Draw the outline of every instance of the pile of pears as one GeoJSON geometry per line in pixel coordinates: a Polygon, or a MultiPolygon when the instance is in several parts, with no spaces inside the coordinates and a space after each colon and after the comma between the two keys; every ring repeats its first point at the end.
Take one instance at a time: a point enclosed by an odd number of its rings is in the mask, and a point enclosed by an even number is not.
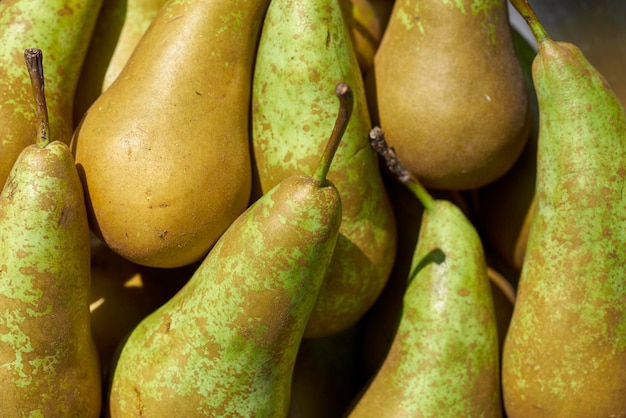
{"type": "Polygon", "coordinates": [[[626,114],[622,101],[576,45],[551,38],[527,0],[510,0],[534,37],[532,44],[511,25],[505,0],[111,0],[0,1],[0,409],[6,417],[570,417],[626,417],[626,114]]]}

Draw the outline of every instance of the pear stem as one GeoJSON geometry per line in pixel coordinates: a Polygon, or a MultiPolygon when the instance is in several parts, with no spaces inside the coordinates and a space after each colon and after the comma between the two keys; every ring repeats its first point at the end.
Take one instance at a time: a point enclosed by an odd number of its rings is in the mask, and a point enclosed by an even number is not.
{"type": "Polygon", "coordinates": [[[351,88],[346,83],[340,82],[335,86],[335,93],[339,100],[339,109],[333,130],[327,142],[318,166],[313,177],[320,185],[324,184],[333,159],[349,122],[353,109],[354,100],[351,88]]]}
{"type": "Polygon", "coordinates": [[[36,104],[36,115],[39,125],[40,123],[39,133],[36,138],[35,143],[41,148],[46,147],[50,141],[50,133],[48,111],[46,106],[43,66],[43,54],[41,50],[36,48],[29,48],[24,51],[24,55],[31,82],[32,89],[36,104]]]}
{"type": "Polygon", "coordinates": [[[513,6],[520,14],[524,18],[532,32],[538,44],[539,44],[551,38],[550,37],[544,27],[539,20],[534,11],[531,7],[527,0],[510,0],[510,2],[513,6]]]}
{"type": "Polygon", "coordinates": [[[432,210],[437,202],[413,174],[400,162],[394,149],[388,145],[385,139],[384,133],[382,129],[378,127],[374,127],[370,132],[370,142],[375,151],[383,158],[388,168],[397,178],[404,185],[417,197],[427,211],[432,210]]]}

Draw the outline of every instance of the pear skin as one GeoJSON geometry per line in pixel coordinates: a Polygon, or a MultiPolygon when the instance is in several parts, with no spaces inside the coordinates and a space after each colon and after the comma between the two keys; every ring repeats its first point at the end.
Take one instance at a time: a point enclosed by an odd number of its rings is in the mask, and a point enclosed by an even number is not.
{"type": "Polygon", "coordinates": [[[92,105],[77,128],[71,144],[86,192],[91,228],[114,252],[135,263],[152,267],[170,268],[183,266],[201,260],[223,232],[249,204],[251,181],[249,137],[249,109],[253,64],[258,36],[268,0],[208,0],[194,1],[170,0],[160,10],[117,79],[92,105]]]}
{"type": "Polygon", "coordinates": [[[2,129],[0,136],[0,186],[4,185],[10,170],[21,151],[33,142],[32,128],[36,123],[31,87],[27,73],[23,71],[23,49],[34,45],[46,53],[46,68],[47,100],[51,134],[56,140],[69,144],[74,128],[72,114],[74,95],[81,68],[102,2],[102,0],[52,0],[43,2],[36,0],[2,0],[0,4],[0,125],[2,129]]]}
{"type": "Polygon", "coordinates": [[[387,140],[414,175],[427,187],[432,189],[465,190],[479,187],[498,179],[515,163],[525,145],[528,133],[528,102],[522,70],[512,44],[506,0],[397,0],[374,59],[374,65],[368,75],[370,85],[368,99],[377,117],[373,118],[385,132],[387,140]]]}
{"type": "Polygon", "coordinates": [[[539,104],[539,130],[535,203],[513,316],[504,345],[502,379],[505,408],[509,417],[626,416],[626,287],[626,206],[624,202],[626,179],[626,117],[623,106],[604,78],[588,61],[577,46],[567,42],[557,42],[550,38],[526,1],[511,2],[527,21],[538,42],[538,53],[533,66],[533,76],[539,104]]]}
{"type": "MultiPolygon", "coordinates": [[[[22,416],[99,417],[101,412],[102,382],[98,356],[91,334],[89,312],[90,270],[90,236],[82,186],[67,144],[60,141],[50,141],[47,114],[41,130],[32,125],[31,141],[36,132],[40,135],[35,142],[24,149],[17,159],[0,196],[0,365],[0,407],[3,416],[18,417],[22,416]]],[[[37,99],[45,109],[43,94],[43,74],[36,90],[42,89],[37,99]]]]}
{"type": "Polygon", "coordinates": [[[266,192],[288,176],[311,172],[326,141],[326,134],[334,122],[334,102],[324,94],[326,86],[344,80],[352,87],[355,97],[355,109],[329,173],[329,178],[338,189],[342,199],[342,225],[335,253],[305,334],[306,339],[328,336],[348,328],[361,318],[381,293],[393,266],[396,250],[396,227],[392,208],[381,178],[376,155],[369,145],[368,134],[371,127],[361,74],[338,1],[300,0],[273,0],[266,15],[255,66],[252,99],[252,147],[256,178],[260,189],[255,194],[266,192]]]}
{"type": "Polygon", "coordinates": [[[258,416],[285,417],[289,410],[291,379],[299,346],[336,243],[341,219],[341,202],[338,191],[325,177],[352,110],[350,90],[342,83],[336,87],[341,106],[336,126],[313,176],[291,176],[265,194],[236,219],[218,241],[189,281],[174,297],[138,325],[123,345],[113,372],[109,398],[112,417],[133,415],[139,412],[148,416],[258,416]]]}
{"type": "Polygon", "coordinates": [[[79,122],[88,108],[102,92],[107,89],[117,77],[127,62],[137,44],[166,0],[108,0],[102,5],[84,61],[77,87],[74,103],[74,122],[79,122]]]}
{"type": "Polygon", "coordinates": [[[452,417],[467,416],[502,417],[502,410],[500,393],[498,339],[495,313],[485,259],[479,235],[461,210],[449,201],[432,198],[401,165],[397,165],[401,181],[411,189],[424,205],[423,217],[403,300],[400,320],[394,339],[383,363],[350,412],[349,417],[452,417]]]}

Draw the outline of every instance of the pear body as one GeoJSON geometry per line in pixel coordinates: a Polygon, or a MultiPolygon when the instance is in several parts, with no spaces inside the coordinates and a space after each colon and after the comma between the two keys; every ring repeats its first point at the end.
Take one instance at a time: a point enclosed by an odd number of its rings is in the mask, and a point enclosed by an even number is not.
{"type": "Polygon", "coordinates": [[[430,0],[397,0],[367,78],[371,78],[368,98],[377,115],[377,122],[385,132],[387,140],[407,167],[429,188],[462,190],[480,187],[500,177],[511,167],[521,153],[528,135],[528,106],[523,74],[512,44],[505,0],[462,1],[430,0]]]}
{"type": "Polygon", "coordinates": [[[626,291],[626,207],[623,202],[626,179],[626,119],[623,107],[604,79],[588,62],[576,46],[547,39],[540,43],[533,67],[533,73],[540,111],[537,163],[536,207],[531,222],[528,245],[522,269],[515,308],[505,343],[503,357],[503,392],[506,411],[509,417],[625,416],[626,412],[626,291]]]}
{"type": "Polygon", "coordinates": [[[123,345],[113,375],[109,399],[112,417],[136,414],[138,410],[151,417],[192,416],[242,416],[275,417],[286,416],[289,406],[291,377],[299,345],[336,242],[341,218],[341,206],[338,193],[333,186],[321,186],[309,177],[293,177],[283,182],[256,202],[233,223],[216,244],[188,283],[168,302],[140,323],[123,345]]]}
{"type": "Polygon", "coordinates": [[[497,327],[489,279],[479,236],[460,210],[448,201],[439,200],[432,209],[425,210],[404,298],[400,322],[390,349],[382,365],[348,417],[450,417],[469,416],[500,417],[502,413],[500,397],[499,362],[497,327]]]}
{"type": "Polygon", "coordinates": [[[328,336],[346,329],[355,323],[374,302],[384,287],[393,265],[396,249],[396,227],[392,209],[381,178],[376,155],[369,145],[368,133],[371,127],[361,74],[338,0],[272,0],[266,16],[259,45],[253,85],[252,144],[257,184],[255,194],[266,192],[288,176],[312,172],[325,145],[327,133],[333,126],[336,106],[333,98],[324,94],[328,87],[344,81],[351,86],[355,100],[353,113],[330,169],[328,177],[338,189],[342,200],[342,225],[335,253],[305,334],[307,338],[328,336]]]}
{"type": "Polygon", "coordinates": [[[79,122],[88,108],[95,100],[117,77],[127,62],[135,47],[166,0],[110,0],[103,3],[91,39],[78,82],[74,103],[74,122],[79,122]]]}
{"type": "Polygon", "coordinates": [[[32,144],[33,138],[32,128],[36,122],[30,80],[24,68],[23,52],[25,48],[36,47],[43,50],[46,55],[46,65],[47,103],[50,122],[51,137],[69,144],[73,130],[72,111],[75,91],[81,68],[102,1],[98,0],[54,0],[43,2],[35,0],[8,0],[0,2],[0,123],[2,130],[0,141],[0,185],[3,185],[16,159],[23,149],[32,144]]]}
{"type": "Polygon", "coordinates": [[[85,187],[92,230],[115,252],[135,263],[153,267],[180,267],[200,260],[228,226],[248,206],[251,182],[248,118],[253,62],[258,34],[268,0],[241,1],[219,0],[178,1],[171,0],[162,7],[117,79],[92,105],[79,125],[72,140],[72,149],[85,187]]]}
{"type": "Polygon", "coordinates": [[[0,196],[0,365],[0,408],[4,416],[66,416],[99,417],[101,408],[101,375],[98,357],[91,334],[89,311],[90,269],[90,238],[82,187],[67,144],[55,141],[42,148],[35,145],[28,146],[19,156],[0,196]]]}

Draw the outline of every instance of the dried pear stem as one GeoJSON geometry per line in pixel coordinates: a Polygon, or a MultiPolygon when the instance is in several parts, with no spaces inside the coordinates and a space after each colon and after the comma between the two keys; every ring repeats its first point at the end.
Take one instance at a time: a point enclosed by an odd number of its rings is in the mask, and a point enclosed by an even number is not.
{"type": "Polygon", "coordinates": [[[531,7],[527,0],[509,0],[513,6],[520,14],[525,20],[529,26],[538,44],[539,44],[546,40],[550,39],[548,34],[544,27],[540,22],[534,11],[531,7]]]}
{"type": "Polygon", "coordinates": [[[43,66],[43,54],[41,50],[36,48],[29,48],[24,51],[24,55],[31,82],[32,89],[36,104],[36,115],[39,125],[40,123],[39,133],[36,138],[35,143],[41,148],[46,147],[50,141],[50,133],[48,111],[46,106],[43,66]]]}
{"type": "Polygon", "coordinates": [[[353,108],[354,100],[351,88],[345,83],[341,82],[336,85],[335,92],[339,100],[339,109],[333,130],[331,134],[324,150],[319,164],[313,176],[313,177],[320,185],[324,184],[334,156],[349,122],[353,108]]]}
{"type": "Polygon", "coordinates": [[[412,173],[400,162],[394,149],[389,147],[385,139],[383,130],[378,127],[374,127],[370,132],[370,142],[375,151],[383,158],[388,168],[397,178],[403,184],[417,197],[427,211],[431,210],[435,205],[435,200],[412,173]]]}

